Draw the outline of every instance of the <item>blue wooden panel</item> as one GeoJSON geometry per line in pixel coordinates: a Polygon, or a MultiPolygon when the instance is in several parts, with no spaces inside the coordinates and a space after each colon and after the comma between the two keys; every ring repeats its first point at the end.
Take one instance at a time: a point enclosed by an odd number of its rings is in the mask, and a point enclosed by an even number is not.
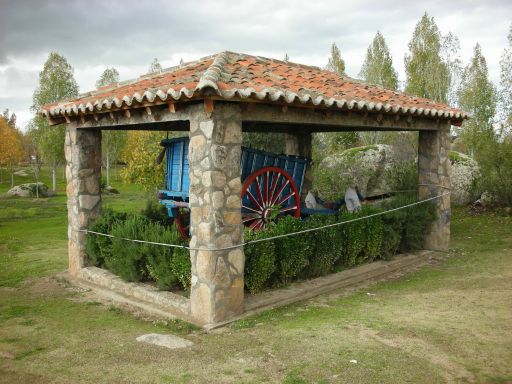
{"type": "MultiPolygon", "coordinates": [[[[165,191],[168,196],[172,196],[184,198],[188,198],[190,183],[188,172],[189,172],[188,154],[189,144],[189,138],[183,138],[162,140],[161,145],[167,148],[167,163],[165,179],[165,191]]],[[[280,155],[272,153],[244,147],[242,151],[241,162],[241,176],[242,182],[252,173],[266,166],[275,166],[281,168],[290,174],[301,193],[305,170],[309,160],[295,156],[280,155]]],[[[289,193],[289,186],[282,195],[289,193]]]]}
{"type": "Polygon", "coordinates": [[[167,148],[166,159],[167,159],[165,181],[165,186],[167,195],[175,197],[188,197],[190,184],[188,172],[189,168],[188,157],[189,138],[186,137],[182,138],[162,140],[161,145],[167,148]]]}

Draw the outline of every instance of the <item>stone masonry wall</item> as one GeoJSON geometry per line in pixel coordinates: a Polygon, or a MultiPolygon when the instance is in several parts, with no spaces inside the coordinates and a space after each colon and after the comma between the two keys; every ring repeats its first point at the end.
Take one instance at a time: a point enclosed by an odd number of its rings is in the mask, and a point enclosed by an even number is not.
{"type": "Polygon", "coordinates": [[[189,156],[190,170],[191,241],[190,248],[201,248],[205,250],[190,251],[192,264],[191,315],[199,322],[205,324],[220,322],[243,313],[244,285],[243,275],[244,269],[244,255],[243,248],[215,252],[213,249],[239,244],[243,241],[243,227],[241,221],[241,204],[240,195],[241,191],[240,168],[242,134],[240,110],[238,105],[218,103],[210,116],[198,107],[195,112],[191,111],[189,156]]]}
{"type": "Polygon", "coordinates": [[[100,213],[101,203],[100,185],[101,181],[101,131],[97,130],[77,129],[71,124],[67,125],[65,140],[65,152],[66,164],[68,220],[68,238],[69,270],[72,275],[77,276],[80,269],[87,265],[85,249],[86,234],[77,230],[87,229],[90,221],[96,219],[100,213]]]}
{"type": "MultiPolygon", "coordinates": [[[[440,126],[439,131],[420,131],[419,136],[418,156],[419,190],[419,199],[423,199],[440,195],[449,191],[451,187],[450,180],[450,161],[449,157],[450,145],[450,126],[447,122],[440,126]]],[[[433,201],[436,206],[437,218],[433,223],[430,230],[424,241],[424,248],[430,250],[440,250],[445,251],[449,249],[451,212],[450,203],[450,195],[446,195],[441,198],[433,201]]]]}

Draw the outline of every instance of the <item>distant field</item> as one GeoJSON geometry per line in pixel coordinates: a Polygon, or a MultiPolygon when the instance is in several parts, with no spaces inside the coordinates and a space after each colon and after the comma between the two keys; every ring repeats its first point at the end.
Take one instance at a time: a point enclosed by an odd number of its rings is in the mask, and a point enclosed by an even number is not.
{"type": "MultiPolygon", "coordinates": [[[[60,174],[57,196],[46,199],[0,199],[0,383],[367,383],[412,383],[473,382],[504,383],[512,379],[512,218],[489,213],[471,217],[464,209],[453,210],[452,246],[449,254],[439,254],[439,261],[412,274],[353,293],[342,291],[249,318],[210,334],[180,321],[168,322],[141,319],[112,307],[98,303],[87,293],[68,287],[53,276],[67,267],[65,186],[60,174]],[[173,351],[137,343],[134,338],[148,332],[175,333],[196,343],[191,349],[173,351]]],[[[104,197],[105,204],[120,210],[137,211],[143,207],[148,196],[138,186],[126,186],[119,182],[113,184],[121,191],[120,195],[104,197]]],[[[0,194],[9,188],[1,183],[0,194]]],[[[49,171],[42,181],[49,182],[49,171]]]]}

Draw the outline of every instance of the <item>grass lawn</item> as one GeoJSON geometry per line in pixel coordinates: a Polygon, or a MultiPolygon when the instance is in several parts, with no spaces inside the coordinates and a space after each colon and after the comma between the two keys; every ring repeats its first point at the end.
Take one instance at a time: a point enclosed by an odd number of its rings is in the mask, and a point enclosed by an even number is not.
{"type": "MultiPolygon", "coordinates": [[[[452,249],[440,261],[409,275],[350,294],[337,292],[241,321],[209,334],[181,322],[148,321],[94,301],[88,293],[65,286],[53,276],[67,267],[66,240],[66,207],[62,181],[56,197],[38,200],[0,199],[0,383],[261,383],[400,383],[477,382],[504,383],[512,379],[512,218],[489,214],[469,216],[464,209],[453,210],[452,249]],[[193,341],[195,345],[188,349],[175,351],[137,343],[135,337],[150,332],[178,334],[193,341]]],[[[106,204],[127,211],[139,210],[144,204],[146,194],[134,187],[113,184],[121,190],[120,196],[106,196],[106,204]]]]}

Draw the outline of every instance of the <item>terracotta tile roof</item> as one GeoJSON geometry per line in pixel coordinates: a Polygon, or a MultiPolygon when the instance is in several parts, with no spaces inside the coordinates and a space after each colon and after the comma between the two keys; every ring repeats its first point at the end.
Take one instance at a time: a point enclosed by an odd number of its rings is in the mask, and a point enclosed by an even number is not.
{"type": "Polygon", "coordinates": [[[112,109],[131,107],[136,108],[144,105],[175,101],[185,101],[192,98],[201,98],[206,90],[212,90],[218,97],[228,100],[264,100],[281,104],[308,104],[323,108],[338,108],[348,110],[364,110],[372,112],[383,112],[391,114],[415,115],[460,121],[467,118],[467,114],[460,110],[425,98],[412,97],[406,94],[368,85],[363,82],[314,67],[255,56],[230,52],[221,53],[165,70],[159,73],[142,76],[138,79],[109,86],[81,95],[77,98],[44,106],[40,113],[49,117],[107,112],[112,109]]]}

